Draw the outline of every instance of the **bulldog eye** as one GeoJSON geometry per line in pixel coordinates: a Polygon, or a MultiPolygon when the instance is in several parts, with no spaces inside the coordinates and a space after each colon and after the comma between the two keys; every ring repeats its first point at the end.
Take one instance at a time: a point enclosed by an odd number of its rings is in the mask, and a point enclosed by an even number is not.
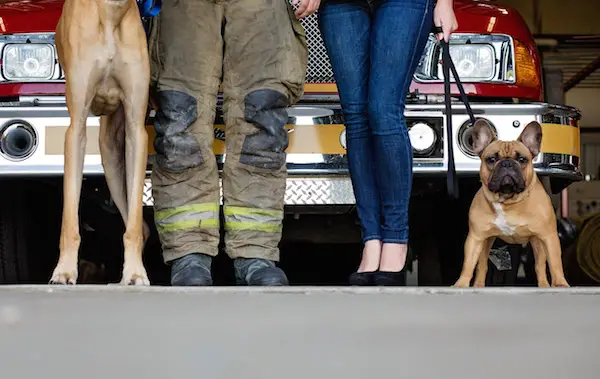
{"type": "Polygon", "coordinates": [[[489,164],[494,164],[497,160],[495,156],[490,156],[486,158],[486,162],[489,164]]]}
{"type": "Polygon", "coordinates": [[[527,158],[523,156],[519,156],[518,158],[518,162],[522,164],[526,163],[527,162],[527,158]]]}

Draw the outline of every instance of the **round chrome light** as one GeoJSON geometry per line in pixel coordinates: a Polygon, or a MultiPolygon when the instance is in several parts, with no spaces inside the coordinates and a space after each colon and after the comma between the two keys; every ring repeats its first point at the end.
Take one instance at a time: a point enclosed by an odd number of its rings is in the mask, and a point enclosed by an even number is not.
{"type": "MultiPolygon", "coordinates": [[[[458,131],[457,138],[458,136],[458,146],[461,151],[466,155],[470,157],[478,158],[478,155],[474,153],[473,142],[473,135],[472,133],[473,129],[470,120],[468,120],[462,124],[458,131]]],[[[486,119],[495,133],[497,132],[494,126],[490,121],[486,119]]]]}
{"type": "Polygon", "coordinates": [[[409,136],[411,144],[414,150],[418,153],[426,153],[434,147],[436,140],[436,136],[435,132],[432,127],[422,122],[418,122],[413,125],[408,131],[409,136]]]}
{"type": "Polygon", "coordinates": [[[34,129],[29,123],[22,121],[12,121],[0,127],[0,154],[7,159],[14,161],[21,161],[26,159],[32,155],[35,151],[38,143],[36,133],[34,129]]]}

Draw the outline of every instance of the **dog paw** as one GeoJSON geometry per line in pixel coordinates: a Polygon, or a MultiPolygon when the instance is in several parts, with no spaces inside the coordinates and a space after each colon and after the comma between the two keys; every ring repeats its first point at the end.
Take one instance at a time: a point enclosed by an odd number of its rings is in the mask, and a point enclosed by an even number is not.
{"type": "Polygon", "coordinates": [[[121,282],[122,285],[145,286],[149,286],[150,284],[149,280],[147,276],[146,270],[142,267],[141,269],[130,269],[132,270],[126,269],[124,270],[121,282]]]}
{"type": "Polygon", "coordinates": [[[483,288],[485,287],[485,283],[483,283],[475,282],[473,285],[474,288],[483,288]]]}
{"type": "Polygon", "coordinates": [[[543,282],[538,282],[538,288],[549,288],[550,286],[549,282],[547,281],[541,281],[543,282]]]}
{"type": "Polygon", "coordinates": [[[452,287],[457,288],[468,288],[470,285],[470,280],[459,278],[452,287]]]}
{"type": "Polygon", "coordinates": [[[56,266],[49,282],[49,284],[75,285],[77,281],[78,273],[77,266],[72,266],[64,264],[60,264],[56,266]]]}

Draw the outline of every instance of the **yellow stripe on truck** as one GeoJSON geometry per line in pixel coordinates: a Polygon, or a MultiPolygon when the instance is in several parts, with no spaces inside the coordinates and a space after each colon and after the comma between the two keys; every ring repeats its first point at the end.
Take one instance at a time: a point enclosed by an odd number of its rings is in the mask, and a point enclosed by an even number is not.
{"type": "MultiPolygon", "coordinates": [[[[305,83],[304,88],[304,93],[308,94],[321,93],[337,93],[338,91],[337,85],[334,83],[305,83]]],[[[219,92],[222,93],[222,86],[219,87],[219,92]]]]}
{"type": "MultiPolygon", "coordinates": [[[[325,125],[287,125],[289,140],[289,145],[286,151],[291,154],[346,154],[346,150],[344,149],[340,138],[345,125],[340,124],[329,124],[325,125]]],[[[155,131],[152,126],[147,125],[147,129],[149,138],[148,143],[149,154],[154,154],[155,152],[153,143],[155,135],[155,131]]],[[[213,144],[213,150],[216,155],[224,154],[225,150],[225,145],[224,141],[215,138],[213,144]]],[[[214,125],[218,130],[224,130],[224,125],[214,125]]]]}
{"type": "Polygon", "coordinates": [[[541,152],[547,153],[571,155],[573,156],[580,157],[580,129],[577,127],[567,125],[555,124],[550,124],[542,123],[542,141],[541,152]]]}
{"type": "MultiPolygon", "coordinates": [[[[287,125],[289,139],[288,154],[321,154],[342,155],[346,154],[341,141],[341,135],[345,126],[341,124],[322,124],[318,125],[287,125]]],[[[581,157],[580,146],[580,131],[578,127],[558,124],[542,123],[543,134],[541,151],[545,153],[561,154],[581,157]]],[[[46,155],[64,155],[64,137],[67,127],[63,126],[46,127],[45,150],[46,155]]],[[[87,138],[86,155],[99,154],[98,141],[99,127],[89,127],[87,131],[87,138]]],[[[149,154],[155,154],[154,145],[155,131],[153,125],[147,125],[149,154]]],[[[218,155],[225,153],[225,142],[215,137],[213,144],[213,152],[218,155]]],[[[223,131],[224,125],[215,125],[218,130],[223,131]]]]}
{"type": "Polygon", "coordinates": [[[334,83],[306,83],[304,86],[304,92],[307,93],[337,93],[338,91],[337,85],[334,83]]]}

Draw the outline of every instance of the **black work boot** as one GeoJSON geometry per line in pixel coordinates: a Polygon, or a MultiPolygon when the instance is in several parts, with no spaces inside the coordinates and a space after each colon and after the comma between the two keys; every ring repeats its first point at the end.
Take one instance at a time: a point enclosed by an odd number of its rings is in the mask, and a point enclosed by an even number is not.
{"type": "Polygon", "coordinates": [[[235,274],[238,284],[256,286],[286,286],[289,284],[285,273],[271,261],[263,259],[253,258],[238,258],[234,260],[235,274]]]}
{"type": "Polygon", "coordinates": [[[213,283],[211,273],[211,269],[212,257],[201,253],[192,253],[177,259],[172,262],[171,269],[171,286],[211,286],[213,283]]]}

